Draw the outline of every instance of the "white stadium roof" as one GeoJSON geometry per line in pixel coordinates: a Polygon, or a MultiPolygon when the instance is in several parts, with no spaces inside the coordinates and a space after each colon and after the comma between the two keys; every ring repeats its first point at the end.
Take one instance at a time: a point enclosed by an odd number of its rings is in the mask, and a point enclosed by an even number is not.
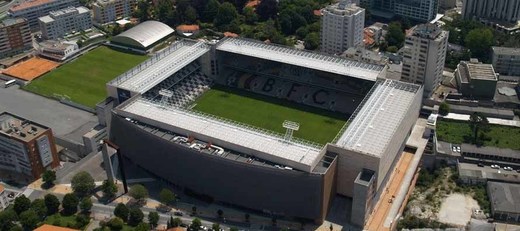
{"type": "Polygon", "coordinates": [[[185,66],[198,58],[210,50],[209,46],[202,42],[197,42],[189,40],[182,40],[173,44],[168,48],[161,52],[156,54],[144,62],[124,73],[115,79],[109,82],[108,84],[113,86],[142,94],[172,75],[185,66]]]}
{"type": "Polygon", "coordinates": [[[144,123],[150,122],[148,120],[153,120],[156,127],[158,122],[166,125],[165,129],[169,126],[173,126],[205,136],[213,138],[216,144],[217,140],[253,151],[257,157],[277,163],[283,164],[300,170],[310,172],[315,165],[319,160],[321,147],[292,141],[288,142],[283,140],[283,138],[268,133],[260,129],[256,130],[250,127],[242,126],[238,124],[195,112],[172,107],[163,107],[160,103],[154,102],[141,98],[136,98],[127,102],[119,108],[118,113],[122,116],[128,117],[139,120],[144,123]]]}
{"type": "Polygon", "coordinates": [[[383,66],[359,62],[340,57],[301,50],[275,45],[263,43],[262,42],[238,38],[227,38],[220,41],[217,45],[217,50],[229,52],[284,63],[322,71],[334,73],[372,81],[375,81],[380,74],[384,67],[383,66]]]}
{"type": "Polygon", "coordinates": [[[405,118],[415,99],[420,86],[418,85],[392,80],[381,80],[376,83],[369,94],[360,105],[352,117],[347,129],[343,134],[339,134],[340,136],[336,143],[340,147],[379,157],[385,152],[386,148],[402,122],[405,118]]]}
{"type": "Polygon", "coordinates": [[[112,38],[112,42],[124,44],[129,45],[135,47],[146,48],[174,32],[172,28],[165,24],[161,22],[155,21],[145,21],[130,29],[112,38]]]}

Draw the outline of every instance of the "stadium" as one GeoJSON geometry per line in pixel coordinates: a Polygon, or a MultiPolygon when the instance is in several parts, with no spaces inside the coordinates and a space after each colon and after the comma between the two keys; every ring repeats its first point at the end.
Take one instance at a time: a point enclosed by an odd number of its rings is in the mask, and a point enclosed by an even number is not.
{"type": "Polygon", "coordinates": [[[213,44],[189,40],[179,41],[108,83],[107,90],[114,103],[113,110],[105,112],[110,128],[109,137],[125,157],[154,174],[176,185],[202,196],[237,207],[255,210],[271,216],[310,220],[319,224],[325,219],[333,198],[337,195],[352,198],[352,214],[351,223],[362,227],[382,192],[392,169],[405,147],[405,142],[418,116],[423,90],[421,86],[385,79],[386,67],[358,62],[342,58],[239,38],[227,38],[213,44]]]}

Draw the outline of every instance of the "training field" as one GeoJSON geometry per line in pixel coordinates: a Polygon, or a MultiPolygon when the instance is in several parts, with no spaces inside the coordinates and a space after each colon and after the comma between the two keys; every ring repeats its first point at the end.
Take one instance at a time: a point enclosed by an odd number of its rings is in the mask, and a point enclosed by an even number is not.
{"type": "Polygon", "coordinates": [[[47,96],[62,96],[69,97],[71,101],[93,108],[95,104],[102,100],[106,97],[106,83],[148,58],[145,56],[137,55],[120,52],[104,46],[101,46],[74,60],[37,79],[23,89],[47,96]]]}
{"type": "Polygon", "coordinates": [[[283,120],[290,120],[300,123],[300,129],[294,133],[294,136],[321,144],[325,144],[333,139],[345,123],[349,116],[298,104],[285,100],[265,96],[241,90],[217,86],[214,87],[202,95],[196,102],[195,110],[240,122],[284,134],[286,129],[282,127],[283,120]]]}

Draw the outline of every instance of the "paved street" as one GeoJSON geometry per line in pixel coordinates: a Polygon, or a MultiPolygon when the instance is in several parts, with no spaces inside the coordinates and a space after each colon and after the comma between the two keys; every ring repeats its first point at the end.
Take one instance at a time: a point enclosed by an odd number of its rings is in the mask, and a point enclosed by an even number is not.
{"type": "Polygon", "coordinates": [[[0,6],[0,19],[2,19],[2,18],[7,16],[7,12],[9,8],[15,4],[22,2],[24,1],[20,0],[14,0],[9,2],[5,5],[0,6]]]}

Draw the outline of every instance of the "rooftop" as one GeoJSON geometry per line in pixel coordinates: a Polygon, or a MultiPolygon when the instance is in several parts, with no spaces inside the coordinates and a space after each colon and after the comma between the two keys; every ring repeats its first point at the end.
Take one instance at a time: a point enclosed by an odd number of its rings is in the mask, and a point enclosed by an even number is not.
{"type": "Polygon", "coordinates": [[[225,38],[218,43],[216,49],[222,51],[275,61],[288,64],[317,70],[327,72],[353,77],[366,80],[375,81],[380,75],[384,67],[380,65],[369,64],[335,56],[307,51],[299,50],[287,47],[263,43],[262,42],[239,38],[225,38]]]}
{"type": "Polygon", "coordinates": [[[174,32],[174,30],[167,25],[161,22],[155,21],[149,21],[143,22],[132,28],[114,37],[113,37],[112,41],[115,42],[128,44],[136,47],[147,48],[151,45],[155,43],[174,32]]]}
{"type": "Polygon", "coordinates": [[[170,76],[188,64],[192,62],[210,50],[209,46],[202,42],[198,42],[190,40],[183,40],[176,42],[166,49],[156,54],[144,62],[124,73],[107,84],[135,92],[143,93],[150,89],[170,76]]]}
{"type": "Polygon", "coordinates": [[[472,80],[470,79],[488,80],[492,80],[497,81],[497,76],[492,65],[491,64],[487,64],[479,63],[478,60],[473,60],[469,61],[461,61],[457,68],[458,68],[458,73],[460,74],[461,80],[464,82],[468,82],[472,80]]]}
{"type": "Polygon", "coordinates": [[[493,156],[497,156],[502,157],[511,158],[520,160],[520,151],[516,150],[500,148],[496,147],[485,146],[477,147],[476,145],[464,143],[462,144],[461,145],[461,151],[464,153],[475,153],[493,156]]]}
{"type": "Polygon", "coordinates": [[[520,213],[520,184],[505,183],[495,182],[489,181],[487,185],[488,189],[490,202],[494,212],[519,213],[520,213]]]}
{"type": "Polygon", "coordinates": [[[11,12],[18,11],[29,8],[45,4],[56,1],[54,0],[28,0],[16,5],[15,5],[8,10],[11,12]]]}
{"type": "Polygon", "coordinates": [[[6,112],[0,114],[0,134],[25,142],[30,141],[44,132],[49,129],[43,126],[14,115],[6,112]]]}
{"type": "Polygon", "coordinates": [[[320,152],[322,147],[307,145],[299,142],[289,141],[285,141],[283,138],[259,129],[248,127],[235,123],[192,111],[178,108],[161,106],[159,102],[154,102],[146,100],[142,98],[137,98],[127,101],[119,107],[116,113],[122,116],[135,119],[143,123],[147,123],[167,129],[173,127],[179,128],[185,131],[191,131],[203,137],[212,137],[212,143],[231,149],[240,150],[246,154],[257,156],[259,158],[278,163],[303,171],[310,172],[313,168],[320,158],[320,152]]]}
{"type": "Polygon", "coordinates": [[[520,55],[520,48],[516,48],[502,47],[493,46],[492,49],[494,54],[499,55],[520,55]]]}
{"type": "Polygon", "coordinates": [[[22,23],[28,21],[24,18],[18,18],[14,19],[8,18],[0,22],[0,28],[11,26],[17,24],[22,23]]]}
{"type": "Polygon", "coordinates": [[[420,24],[416,26],[412,28],[411,28],[407,34],[419,37],[430,39],[434,39],[438,37],[441,33],[442,29],[437,26],[433,24],[420,24]]]}
{"type": "Polygon", "coordinates": [[[329,12],[336,15],[347,16],[351,16],[360,12],[366,10],[346,0],[343,0],[338,3],[327,6],[323,11],[325,12],[329,12]]]}
{"type": "Polygon", "coordinates": [[[73,6],[54,11],[49,12],[49,15],[54,18],[62,16],[69,14],[80,14],[88,12],[90,10],[85,7],[71,7],[73,6]]]}
{"type": "Polygon", "coordinates": [[[379,157],[383,155],[392,137],[396,132],[414,101],[420,88],[418,85],[392,80],[378,80],[369,94],[359,106],[349,120],[350,122],[347,129],[338,139],[336,143],[339,146],[351,150],[379,157]]]}

